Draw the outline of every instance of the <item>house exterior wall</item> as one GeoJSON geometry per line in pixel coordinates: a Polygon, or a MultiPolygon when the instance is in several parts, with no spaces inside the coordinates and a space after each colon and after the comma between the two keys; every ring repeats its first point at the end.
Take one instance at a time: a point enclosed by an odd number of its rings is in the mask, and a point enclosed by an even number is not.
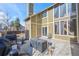
{"type": "Polygon", "coordinates": [[[79,44],[79,4],[77,4],[77,40],[79,44]]]}
{"type": "Polygon", "coordinates": [[[25,22],[25,31],[26,33],[25,32],[26,39],[30,39],[31,37],[31,20],[29,18],[29,20],[25,22]]]}
{"type": "Polygon", "coordinates": [[[32,16],[34,17],[31,17],[31,36],[32,38],[37,37],[37,25],[36,16],[32,16]]]}
{"type": "Polygon", "coordinates": [[[41,37],[41,32],[42,20],[42,14],[38,14],[36,19],[37,23],[37,37],[41,37]]]}
{"type": "Polygon", "coordinates": [[[42,20],[42,24],[47,24],[47,17],[43,17],[42,20]]]}
{"type": "MultiPolygon", "coordinates": [[[[54,13],[55,11],[54,10],[55,8],[52,8],[46,11],[47,12],[47,16],[46,17],[42,17],[43,12],[33,16],[30,18],[31,21],[30,23],[31,24],[31,28],[28,29],[32,29],[30,30],[31,33],[30,35],[31,38],[34,38],[34,37],[40,37],[40,36],[43,36],[43,32],[42,32],[42,29],[43,27],[47,27],[47,35],[51,34],[53,39],[75,40],[76,42],[77,40],[79,41],[78,39],[79,38],[79,16],[78,15],[79,14],[78,10],[79,11],[79,4],[78,4],[78,9],[76,10],[78,12],[75,14],[75,16],[72,16],[68,13],[68,4],[66,4],[67,7],[66,7],[66,15],[62,17],[56,18],[56,19],[54,18],[54,13]],[[67,28],[66,31],[67,31],[67,34],[66,35],[61,35],[61,31],[60,31],[61,30],[61,26],[59,26],[60,28],[59,28],[59,34],[55,34],[55,26],[54,25],[55,25],[55,22],[59,22],[59,25],[61,24],[61,21],[66,21],[67,24],[67,28]],[[76,30],[74,32],[76,32],[76,35],[69,35],[69,27],[68,27],[69,25],[68,26],[70,20],[72,21],[72,19],[76,19],[76,26],[77,26],[76,30]],[[78,13],[78,14],[77,14],[78,13]]],[[[58,5],[58,7],[61,7],[58,5]]],[[[71,27],[73,27],[72,25],[71,27]]],[[[57,6],[57,5],[56,5],[57,6]]],[[[59,9],[60,10],[60,9],[59,9]]],[[[72,9],[71,9],[72,10],[72,9]]],[[[60,13],[60,12],[59,13],[60,13]]]]}
{"type": "Polygon", "coordinates": [[[48,36],[50,34],[52,37],[53,39],[53,22],[54,24],[53,17],[53,9],[49,9],[51,10],[48,10],[47,23],[48,28],[47,26],[48,32],[48,36]]]}
{"type": "Polygon", "coordinates": [[[38,25],[37,26],[37,37],[41,37],[41,24],[40,24],[38,25]]]}
{"type": "Polygon", "coordinates": [[[36,33],[37,29],[37,25],[35,24],[31,24],[31,37],[33,38],[37,36],[37,31],[36,33]]]}
{"type": "MultiPolygon", "coordinates": [[[[77,41],[77,35],[69,35],[69,27],[68,26],[69,26],[68,23],[69,23],[68,21],[70,21],[71,20],[72,21],[73,18],[77,20],[77,17],[76,16],[78,16],[76,15],[75,17],[73,16],[71,17],[71,15],[70,14],[68,14],[68,12],[66,11],[67,12],[67,15],[64,16],[64,17],[60,17],[56,21],[54,17],[54,23],[59,21],[59,24],[61,24],[60,22],[62,21],[66,21],[67,22],[67,34],[66,35],[61,35],[61,31],[60,31],[61,30],[61,27],[59,25],[60,29],[59,29],[59,34],[56,34],[54,33],[54,39],[65,39],[65,40],[70,40],[70,41],[77,41]]],[[[54,32],[55,32],[55,29],[54,32]]],[[[67,4],[66,4],[67,5],[67,4]]],[[[67,9],[66,10],[67,10],[67,9]]],[[[73,26],[72,26],[73,27],[73,26]]],[[[55,28],[55,27],[54,27],[55,28]]],[[[77,30],[76,30],[77,31],[77,30]]],[[[74,31],[75,32],[75,31],[74,31]]]]}
{"type": "Polygon", "coordinates": [[[29,19],[27,22],[26,20],[25,26],[26,24],[25,28],[26,30],[30,30],[30,26],[31,22],[29,19]]]}

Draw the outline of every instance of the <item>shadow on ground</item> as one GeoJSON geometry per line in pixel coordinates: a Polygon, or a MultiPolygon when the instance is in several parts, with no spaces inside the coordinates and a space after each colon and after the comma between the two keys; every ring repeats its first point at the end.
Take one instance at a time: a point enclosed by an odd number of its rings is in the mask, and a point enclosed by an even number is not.
{"type": "Polygon", "coordinates": [[[79,43],[77,43],[77,40],[73,41],[75,40],[70,40],[71,50],[72,57],[73,56],[79,56],[79,43]]]}

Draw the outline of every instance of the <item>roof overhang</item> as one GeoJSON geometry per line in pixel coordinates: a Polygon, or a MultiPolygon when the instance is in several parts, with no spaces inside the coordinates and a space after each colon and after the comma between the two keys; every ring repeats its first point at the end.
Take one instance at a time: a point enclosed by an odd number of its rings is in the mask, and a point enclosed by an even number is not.
{"type": "Polygon", "coordinates": [[[64,3],[56,3],[51,6],[40,12],[36,14],[34,14],[30,16],[29,16],[24,20],[26,21],[30,20],[30,17],[35,16],[44,12],[56,7],[63,4],[64,3]]]}

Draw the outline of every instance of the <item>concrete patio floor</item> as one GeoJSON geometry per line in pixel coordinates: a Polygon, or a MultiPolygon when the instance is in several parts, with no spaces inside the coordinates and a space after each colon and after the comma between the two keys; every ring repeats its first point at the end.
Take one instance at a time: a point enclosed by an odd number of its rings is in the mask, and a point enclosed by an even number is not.
{"type": "Polygon", "coordinates": [[[55,45],[55,48],[53,54],[53,56],[71,56],[71,51],[70,46],[70,42],[66,40],[58,40],[57,39],[53,40],[53,41],[55,45]]]}
{"type": "Polygon", "coordinates": [[[79,44],[75,42],[74,42],[72,43],[71,44],[71,52],[72,56],[79,56],[79,44]]]}
{"type": "MultiPolygon", "coordinates": [[[[53,38],[52,43],[54,42],[55,48],[53,54],[52,52],[52,56],[79,56],[79,44],[74,43],[70,43],[70,41],[66,40],[60,40],[54,39],[53,38]]],[[[49,56],[48,51],[49,50],[46,50],[42,53],[38,52],[40,51],[35,50],[35,54],[34,52],[32,56],[49,56]]],[[[24,47],[24,49],[25,49],[25,48],[24,47]]]]}
{"type": "MultiPolygon", "coordinates": [[[[54,39],[56,40],[52,40],[52,44],[54,41],[55,48],[53,54],[52,52],[52,56],[71,56],[71,51],[70,42],[65,40],[58,40],[54,39]]],[[[35,53],[33,56],[49,56],[48,51],[47,49],[45,52],[41,53],[37,51],[35,53]]]]}

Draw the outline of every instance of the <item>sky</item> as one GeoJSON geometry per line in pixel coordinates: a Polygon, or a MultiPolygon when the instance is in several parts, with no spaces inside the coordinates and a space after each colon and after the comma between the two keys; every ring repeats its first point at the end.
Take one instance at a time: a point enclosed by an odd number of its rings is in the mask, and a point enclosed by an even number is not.
{"type": "MultiPolygon", "coordinates": [[[[10,20],[11,21],[16,19],[17,16],[20,20],[20,23],[23,25],[25,25],[24,19],[27,18],[27,14],[28,14],[27,10],[28,8],[27,3],[0,3],[0,11],[1,11],[8,15],[8,16],[10,20]]],[[[34,6],[34,12],[35,14],[40,12],[49,6],[53,5],[50,3],[35,3],[34,6]]]]}

